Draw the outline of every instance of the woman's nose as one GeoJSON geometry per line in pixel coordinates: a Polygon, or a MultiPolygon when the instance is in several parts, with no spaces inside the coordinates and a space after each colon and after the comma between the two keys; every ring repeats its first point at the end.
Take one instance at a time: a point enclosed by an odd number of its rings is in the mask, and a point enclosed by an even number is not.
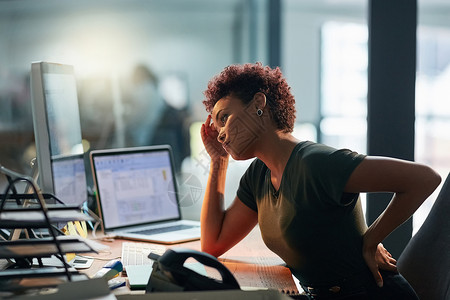
{"type": "Polygon", "coordinates": [[[221,143],[223,143],[225,140],[225,135],[223,129],[224,128],[220,129],[219,133],[217,137],[217,140],[221,143]]]}

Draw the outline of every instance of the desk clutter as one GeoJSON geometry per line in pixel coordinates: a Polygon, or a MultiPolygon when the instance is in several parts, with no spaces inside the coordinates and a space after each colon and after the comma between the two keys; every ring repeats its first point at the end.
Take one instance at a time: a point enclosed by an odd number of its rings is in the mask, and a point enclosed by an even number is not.
{"type": "Polygon", "coordinates": [[[232,297],[239,299],[303,299],[271,289],[242,290],[233,274],[220,262],[214,257],[202,252],[185,248],[169,248],[165,246],[139,242],[122,241],[121,260],[115,259],[109,261],[91,277],[79,270],[84,266],[89,267],[88,259],[83,253],[100,253],[102,245],[75,233],[83,228],[83,222],[97,222],[96,218],[83,212],[81,207],[65,205],[53,195],[41,193],[39,188],[32,178],[13,172],[0,165],[0,175],[6,177],[8,182],[7,187],[0,197],[0,298],[17,299],[98,299],[130,299],[134,298],[165,299],[228,299],[232,297]],[[126,281],[130,290],[141,290],[141,295],[115,295],[113,290],[126,285],[126,281]],[[19,193],[17,184],[24,181],[28,187],[27,193],[19,193]],[[211,276],[205,268],[214,269],[219,276],[211,276]]]}
{"type": "Polygon", "coordinates": [[[153,260],[148,257],[150,253],[155,253],[161,255],[166,251],[166,247],[162,245],[151,244],[147,243],[137,242],[128,242],[126,241],[122,243],[121,259],[123,266],[124,272],[127,273],[127,267],[131,265],[131,266],[140,265],[146,265],[150,269],[153,264],[153,260]]]}
{"type": "MultiPolygon", "coordinates": [[[[243,290],[232,273],[216,258],[206,253],[186,248],[177,247],[168,249],[162,255],[152,251],[148,255],[152,262],[151,272],[146,265],[128,265],[128,276],[130,276],[134,267],[143,267],[148,270],[146,274],[141,274],[141,277],[148,280],[143,280],[141,288],[145,288],[145,295],[120,295],[117,299],[234,299],[296,299],[308,299],[306,295],[294,294],[287,294],[276,290],[266,289],[243,290]],[[204,267],[212,268],[219,276],[209,276],[204,267]],[[193,259],[196,263],[192,262],[193,259]]],[[[127,245],[124,247],[134,247],[134,245],[127,245]]]]}
{"type": "Polygon", "coordinates": [[[66,260],[66,256],[70,253],[94,253],[98,252],[97,244],[90,241],[80,236],[65,235],[58,227],[62,224],[66,224],[70,222],[77,222],[96,221],[93,217],[82,212],[80,207],[63,205],[54,195],[41,193],[39,188],[32,178],[19,174],[0,165],[0,174],[6,177],[8,184],[4,193],[0,195],[1,199],[0,208],[0,228],[1,232],[0,251],[0,257],[2,269],[0,273],[0,297],[11,297],[18,294],[23,296],[30,292],[34,294],[36,290],[52,288],[60,284],[88,280],[87,276],[71,266],[66,260]],[[61,268],[45,265],[43,260],[52,257],[57,258],[60,262],[61,268]],[[29,193],[18,193],[20,183],[25,182],[28,187],[29,193]]]}

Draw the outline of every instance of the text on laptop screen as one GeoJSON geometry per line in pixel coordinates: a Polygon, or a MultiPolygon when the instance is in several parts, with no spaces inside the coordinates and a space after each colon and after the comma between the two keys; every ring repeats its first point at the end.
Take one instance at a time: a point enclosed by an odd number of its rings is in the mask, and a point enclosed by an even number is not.
{"type": "Polygon", "coordinates": [[[179,210],[174,196],[175,190],[169,151],[154,151],[156,152],[119,154],[96,157],[94,161],[97,177],[97,187],[100,199],[104,225],[105,228],[110,228],[179,218],[179,210]]]}

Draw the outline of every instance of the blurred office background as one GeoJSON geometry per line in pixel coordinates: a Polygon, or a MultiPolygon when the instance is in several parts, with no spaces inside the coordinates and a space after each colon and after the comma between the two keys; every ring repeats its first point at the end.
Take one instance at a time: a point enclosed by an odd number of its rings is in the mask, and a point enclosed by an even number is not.
{"type": "MultiPolygon", "coordinates": [[[[229,64],[260,61],[264,64],[279,65],[287,78],[297,101],[298,113],[295,134],[298,138],[317,141],[336,147],[346,147],[366,154],[367,130],[368,0],[132,0],[65,1],[53,0],[1,0],[0,5],[0,164],[19,172],[31,173],[29,162],[35,155],[30,99],[29,76],[31,61],[47,61],[74,65],[76,73],[83,139],[86,150],[168,143],[173,146],[177,167],[184,192],[190,194],[182,202],[185,217],[198,219],[208,170],[208,158],[203,149],[199,133],[200,124],[207,117],[202,102],[208,80],[229,64]]],[[[418,0],[415,160],[431,165],[445,178],[450,170],[450,5],[447,0],[418,0]]],[[[230,172],[226,195],[228,202],[234,198],[236,186],[248,163],[232,161],[230,165],[230,172]]],[[[414,216],[413,229],[417,232],[437,195],[436,192],[414,216]]],[[[1,189],[6,183],[0,182],[1,189]]]]}

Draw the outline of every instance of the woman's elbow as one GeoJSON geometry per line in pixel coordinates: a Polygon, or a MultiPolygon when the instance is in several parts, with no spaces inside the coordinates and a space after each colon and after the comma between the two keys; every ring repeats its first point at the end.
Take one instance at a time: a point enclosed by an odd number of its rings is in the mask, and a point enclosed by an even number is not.
{"type": "Polygon", "coordinates": [[[207,253],[216,257],[218,256],[214,255],[214,253],[213,248],[209,246],[204,244],[205,243],[201,243],[201,251],[207,253]]]}
{"type": "Polygon", "coordinates": [[[422,182],[425,187],[426,185],[426,187],[430,194],[438,187],[441,182],[442,179],[440,175],[430,167],[426,166],[425,167],[424,174],[422,177],[422,182]]]}
{"type": "Polygon", "coordinates": [[[223,253],[218,250],[214,243],[206,241],[205,238],[201,237],[201,251],[204,252],[205,252],[215,257],[219,257],[223,253]]]}

